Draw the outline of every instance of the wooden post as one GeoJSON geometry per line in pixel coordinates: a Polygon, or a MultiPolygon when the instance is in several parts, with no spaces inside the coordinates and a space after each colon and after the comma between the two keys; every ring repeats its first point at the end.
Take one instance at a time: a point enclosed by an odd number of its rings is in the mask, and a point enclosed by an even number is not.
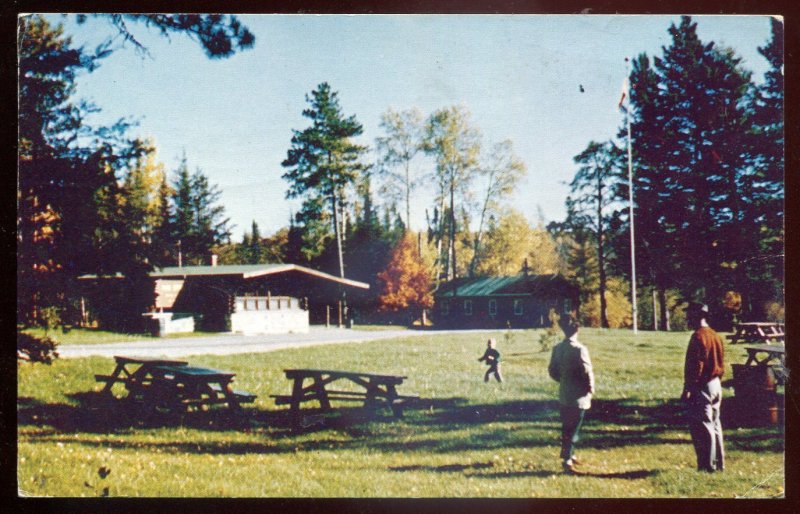
{"type": "Polygon", "coordinates": [[[327,329],[330,325],[330,306],[328,305],[326,305],[326,327],[327,329]]]}
{"type": "Polygon", "coordinates": [[[338,328],[342,328],[342,302],[340,299],[338,302],[338,328]]]}
{"type": "Polygon", "coordinates": [[[270,310],[271,306],[271,296],[270,291],[267,291],[267,310],[270,310]]]}

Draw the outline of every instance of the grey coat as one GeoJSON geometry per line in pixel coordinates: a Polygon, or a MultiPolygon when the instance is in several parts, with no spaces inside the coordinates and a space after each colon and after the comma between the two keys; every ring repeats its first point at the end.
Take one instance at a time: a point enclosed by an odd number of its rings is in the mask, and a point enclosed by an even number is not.
{"type": "Polygon", "coordinates": [[[591,398],[594,391],[594,379],[591,362],[587,348],[577,340],[577,335],[572,338],[564,340],[553,348],[548,369],[550,377],[559,382],[559,400],[562,405],[569,406],[576,406],[582,409],[589,409],[591,405],[591,398]]]}

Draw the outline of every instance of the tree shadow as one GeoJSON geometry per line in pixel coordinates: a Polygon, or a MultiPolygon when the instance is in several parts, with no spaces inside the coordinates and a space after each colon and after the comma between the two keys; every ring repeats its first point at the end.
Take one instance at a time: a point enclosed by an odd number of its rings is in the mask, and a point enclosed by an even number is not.
{"type": "MultiPolygon", "coordinates": [[[[113,399],[96,392],[68,394],[73,403],[44,403],[31,398],[18,398],[18,426],[35,426],[41,429],[29,437],[44,441],[59,441],[106,447],[130,447],[131,442],[108,438],[77,438],[65,435],[83,433],[92,434],[133,433],[141,429],[181,426],[201,430],[258,433],[260,439],[250,442],[136,441],[136,446],[178,452],[212,454],[269,454],[342,449],[393,452],[457,453],[466,451],[542,447],[557,447],[560,428],[559,406],[556,400],[516,400],[497,403],[471,403],[465,398],[422,399],[408,404],[403,419],[393,417],[390,410],[336,405],[328,412],[312,408],[301,411],[307,426],[294,430],[289,409],[244,408],[238,416],[223,408],[185,414],[152,413],[147,417],[123,400],[113,399]],[[519,429],[509,430],[508,423],[518,425],[519,429]]],[[[689,444],[688,438],[671,435],[676,432],[687,433],[683,404],[678,400],[650,403],[629,399],[596,399],[586,416],[580,447],[601,449],[660,444],[689,444]]],[[[779,429],[725,431],[727,448],[745,451],[783,452],[785,439],[779,429]]],[[[448,472],[488,469],[478,464],[418,468],[448,472]]],[[[628,478],[639,476],[627,472],[595,475],[604,478],[628,478]]],[[[413,466],[394,470],[411,472],[413,466]]],[[[537,471],[519,471],[529,475],[537,471]]]]}
{"type": "MultiPolygon", "coordinates": [[[[648,478],[658,474],[659,470],[632,470],[632,471],[601,473],[597,473],[586,471],[574,471],[570,476],[577,476],[611,479],[621,479],[634,480],[648,478]]],[[[492,473],[481,473],[480,476],[484,478],[547,478],[564,475],[563,472],[544,470],[524,470],[520,471],[511,471],[492,473]]]]}

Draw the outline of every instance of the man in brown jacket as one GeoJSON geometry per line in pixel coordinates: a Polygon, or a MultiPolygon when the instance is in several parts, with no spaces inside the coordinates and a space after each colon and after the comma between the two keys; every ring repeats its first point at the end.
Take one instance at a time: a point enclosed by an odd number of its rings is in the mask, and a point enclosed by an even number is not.
{"type": "Polygon", "coordinates": [[[720,409],[722,394],[720,378],[724,372],[724,350],[721,338],[707,323],[708,306],[697,303],[690,303],[687,312],[687,321],[694,332],[690,339],[686,354],[684,376],[684,386],[681,399],[688,404],[689,427],[697,458],[698,470],[707,472],[722,471],[724,467],[724,452],[722,426],[720,420],[720,409]]]}

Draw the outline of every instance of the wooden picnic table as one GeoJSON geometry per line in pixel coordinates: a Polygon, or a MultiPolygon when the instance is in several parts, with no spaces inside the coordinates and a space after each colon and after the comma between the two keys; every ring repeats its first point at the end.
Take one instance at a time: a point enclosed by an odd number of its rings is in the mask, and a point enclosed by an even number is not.
{"type": "Polygon", "coordinates": [[[294,428],[300,427],[301,423],[300,407],[303,402],[317,401],[323,411],[331,410],[331,401],[352,401],[363,402],[365,407],[389,406],[396,417],[401,417],[403,404],[416,396],[398,394],[397,387],[408,377],[400,376],[346,371],[311,369],[284,369],[285,377],[293,382],[291,395],[272,395],[277,405],[290,405],[294,428]],[[330,389],[330,384],[339,381],[343,381],[357,386],[357,388],[341,389],[330,389]]]}
{"type": "Polygon", "coordinates": [[[750,343],[768,343],[772,342],[783,343],[785,340],[785,335],[784,324],[780,323],[766,322],[745,322],[737,324],[734,334],[726,336],[731,340],[732,345],[739,342],[750,343]]]}
{"type": "Polygon", "coordinates": [[[767,366],[771,367],[776,380],[780,384],[785,384],[788,377],[788,369],[785,363],[785,346],[778,344],[764,344],[760,345],[745,346],[748,356],[745,366],[767,366]]]}
{"type": "Polygon", "coordinates": [[[107,383],[104,391],[119,382],[124,384],[128,392],[127,401],[143,406],[148,410],[167,411],[188,410],[195,408],[203,409],[216,405],[227,405],[230,409],[238,411],[242,403],[249,403],[255,400],[255,394],[233,390],[234,373],[207,368],[189,366],[187,362],[163,359],[115,357],[117,364],[114,374],[108,376],[96,375],[96,380],[107,383]],[[127,368],[133,365],[139,365],[134,371],[127,368]]]}
{"type": "Polygon", "coordinates": [[[745,349],[748,353],[748,357],[745,365],[768,365],[774,360],[778,360],[781,365],[785,365],[785,345],[780,345],[762,344],[758,345],[746,346],[745,349]]]}
{"type": "Polygon", "coordinates": [[[189,363],[185,361],[159,358],[127,356],[114,356],[116,366],[113,372],[109,375],[95,375],[96,381],[106,383],[102,390],[103,393],[112,394],[112,388],[116,383],[125,384],[127,389],[129,383],[141,382],[151,375],[152,368],[159,366],[185,366],[189,363]]]}

